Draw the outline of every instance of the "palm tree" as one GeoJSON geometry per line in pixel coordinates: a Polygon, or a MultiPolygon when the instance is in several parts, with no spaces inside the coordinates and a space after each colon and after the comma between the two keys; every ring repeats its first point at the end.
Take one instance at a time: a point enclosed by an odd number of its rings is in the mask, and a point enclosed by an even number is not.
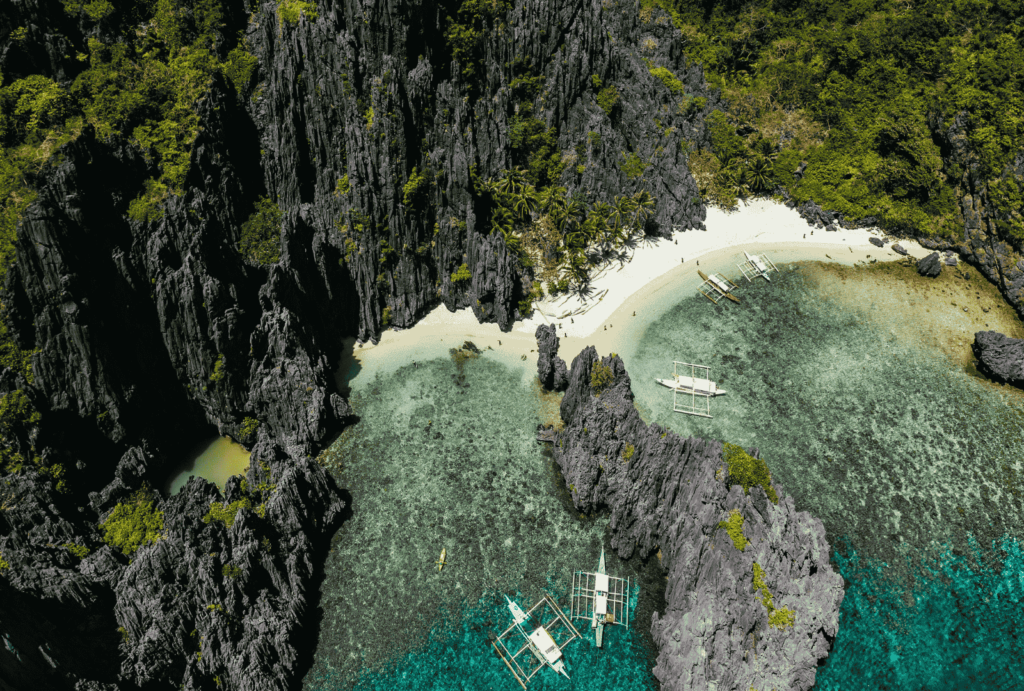
{"type": "Polygon", "coordinates": [[[762,137],[757,140],[752,148],[756,154],[772,162],[777,157],[778,153],[777,146],[770,140],[762,137]]]}
{"type": "Polygon", "coordinates": [[[540,193],[538,198],[541,211],[549,214],[553,216],[557,211],[566,209],[568,202],[565,196],[567,190],[563,187],[550,186],[546,188],[540,193]]]}
{"type": "Polygon", "coordinates": [[[647,220],[652,216],[655,200],[647,190],[641,190],[633,195],[634,208],[632,212],[633,216],[633,228],[637,231],[642,231],[646,225],[647,220]]]}
{"type": "Polygon", "coordinates": [[[630,215],[635,209],[635,203],[632,198],[624,196],[622,197],[616,196],[609,219],[613,229],[616,243],[618,246],[624,240],[624,236],[620,232],[630,215]]]}
{"type": "Polygon", "coordinates": [[[517,167],[506,171],[504,176],[494,185],[496,191],[506,194],[514,195],[520,192],[527,184],[527,171],[521,167],[517,167]]]}
{"type": "Polygon", "coordinates": [[[589,278],[589,269],[587,265],[586,260],[580,253],[575,253],[570,256],[566,267],[566,271],[570,279],[575,285],[578,290],[582,290],[589,278]]]}
{"type": "Polygon", "coordinates": [[[499,206],[492,211],[491,224],[492,233],[496,229],[500,231],[508,244],[508,238],[514,234],[514,218],[511,212],[503,206],[499,206]]]}
{"type": "Polygon", "coordinates": [[[538,199],[533,187],[527,184],[518,191],[511,194],[512,208],[517,219],[522,220],[534,213],[538,207],[538,199]]]}
{"type": "Polygon", "coordinates": [[[578,228],[580,224],[580,218],[585,212],[585,207],[580,198],[575,194],[564,207],[564,216],[560,219],[559,230],[567,237],[571,236],[578,228]]]}
{"type": "Polygon", "coordinates": [[[758,153],[749,165],[749,178],[751,187],[756,191],[766,191],[771,188],[773,180],[773,166],[770,160],[766,157],[758,153]]]}
{"type": "Polygon", "coordinates": [[[738,198],[744,198],[749,190],[746,175],[747,171],[735,164],[731,164],[727,167],[722,169],[718,175],[718,184],[726,191],[738,198]]]}

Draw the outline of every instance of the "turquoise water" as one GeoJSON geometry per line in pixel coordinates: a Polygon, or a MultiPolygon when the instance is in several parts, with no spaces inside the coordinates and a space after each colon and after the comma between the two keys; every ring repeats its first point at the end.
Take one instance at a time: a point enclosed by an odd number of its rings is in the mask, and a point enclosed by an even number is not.
{"type": "MultiPolygon", "coordinates": [[[[535,363],[501,360],[494,350],[475,358],[455,359],[441,348],[422,349],[388,361],[371,358],[349,370],[352,407],[361,418],[320,460],[352,495],[352,516],[338,532],[327,560],[321,594],[322,616],[318,644],[305,689],[519,689],[487,642],[487,632],[501,633],[508,625],[502,594],[517,595],[521,604],[534,603],[547,591],[568,611],[565,593],[574,570],[594,570],[607,536],[608,518],[577,515],[550,455],[535,438],[537,424],[556,410],[559,398],[542,394],[535,382],[535,363]],[[447,564],[439,574],[436,563],[443,547],[447,550],[447,564]]],[[[657,564],[624,563],[609,552],[607,568],[611,574],[643,582],[630,629],[614,631],[604,652],[577,641],[565,652],[573,680],[543,678],[536,688],[648,689],[655,683],[649,672],[654,654],[649,633],[651,612],[658,606],[664,582],[657,564]]]]}
{"type": "MultiPolygon", "coordinates": [[[[422,649],[407,655],[386,672],[365,674],[354,687],[359,691],[409,691],[458,689],[468,691],[519,689],[504,663],[493,653],[486,634],[497,628],[499,633],[513,623],[503,597],[497,592],[489,594],[460,613],[460,624],[455,630],[432,636],[428,644],[422,649]]],[[[541,669],[529,684],[529,689],[548,690],[597,691],[612,689],[623,691],[645,691],[651,688],[650,681],[637,667],[637,660],[644,656],[632,631],[616,625],[605,631],[603,648],[597,649],[592,630],[584,625],[578,628],[583,638],[571,643],[564,652],[569,680],[547,669],[541,669]]],[[[547,590],[557,599],[566,601],[566,589],[556,586],[547,590]]],[[[512,598],[526,611],[534,602],[520,596],[512,598]]],[[[634,587],[632,602],[635,608],[639,589],[634,587]]]]}
{"type": "MultiPolygon", "coordinates": [[[[893,283],[845,285],[812,266],[788,266],[771,281],[742,285],[741,304],[715,305],[686,291],[645,329],[641,338],[622,352],[643,417],[681,432],[761,448],[776,481],[795,497],[796,507],[822,519],[833,548],[833,564],[848,582],[834,651],[818,677],[817,689],[1024,689],[1024,677],[1014,663],[1024,651],[1016,636],[1022,620],[1018,604],[1024,579],[1019,542],[1024,527],[1019,480],[1024,454],[1024,411],[1019,396],[978,379],[945,352],[922,347],[918,324],[909,291],[905,311],[892,309],[893,283]],[[710,365],[712,377],[730,393],[712,400],[712,420],[672,413],[670,392],[652,381],[671,372],[673,359],[710,365]]],[[[944,305],[936,300],[928,308],[939,311],[944,305]]]]}
{"type": "Polygon", "coordinates": [[[818,674],[816,688],[825,691],[884,689],[924,689],[935,691],[970,689],[1024,689],[1024,678],[1019,663],[1024,648],[1019,637],[1024,618],[1021,607],[1024,596],[1024,556],[1018,541],[1007,538],[984,549],[971,539],[970,545],[977,567],[945,550],[937,560],[906,557],[905,569],[915,574],[915,583],[908,593],[885,577],[886,565],[861,559],[854,549],[833,558],[849,584],[841,609],[840,632],[827,665],[818,674]],[[1003,552],[1002,562],[992,563],[992,553],[1003,552]]]}

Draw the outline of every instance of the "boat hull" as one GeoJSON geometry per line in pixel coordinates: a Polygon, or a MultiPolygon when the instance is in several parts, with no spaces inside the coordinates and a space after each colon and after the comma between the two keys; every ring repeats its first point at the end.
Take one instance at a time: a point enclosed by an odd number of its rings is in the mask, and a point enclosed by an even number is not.
{"type": "Polygon", "coordinates": [[[700,395],[716,396],[725,394],[726,391],[718,387],[716,383],[705,379],[696,379],[694,383],[690,377],[680,377],[676,379],[669,378],[665,379],[656,379],[656,382],[668,388],[677,390],[684,393],[696,393],[700,395]]]}

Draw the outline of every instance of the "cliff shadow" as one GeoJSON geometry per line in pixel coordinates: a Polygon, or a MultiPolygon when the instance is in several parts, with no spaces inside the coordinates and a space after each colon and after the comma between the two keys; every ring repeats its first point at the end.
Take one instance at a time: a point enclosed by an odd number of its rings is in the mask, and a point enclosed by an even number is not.
{"type": "MultiPolygon", "coordinates": [[[[301,691],[304,686],[304,681],[312,669],[321,635],[325,613],[322,606],[323,594],[322,589],[326,575],[326,564],[328,556],[334,550],[334,545],[341,537],[340,533],[342,528],[354,515],[353,496],[349,490],[337,487],[337,494],[346,506],[341,512],[336,528],[317,546],[317,557],[314,561],[314,569],[311,575],[309,593],[317,593],[310,598],[311,608],[307,623],[298,634],[295,642],[298,655],[295,668],[296,672],[289,687],[295,691],[301,691]]],[[[330,486],[336,487],[333,477],[326,472],[330,486]]]]}
{"type": "Polygon", "coordinates": [[[362,368],[357,356],[355,347],[356,341],[355,337],[349,336],[342,339],[337,362],[334,368],[334,380],[338,393],[348,400],[352,390],[350,383],[358,376],[362,368]]]}

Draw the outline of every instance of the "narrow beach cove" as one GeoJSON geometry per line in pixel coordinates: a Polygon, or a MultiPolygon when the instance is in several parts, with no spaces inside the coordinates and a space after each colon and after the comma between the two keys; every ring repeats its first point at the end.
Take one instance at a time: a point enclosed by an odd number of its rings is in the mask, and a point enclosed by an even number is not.
{"type": "MultiPolygon", "coordinates": [[[[1024,442],[1024,400],[1019,392],[987,382],[974,371],[969,349],[975,330],[991,328],[1015,337],[1024,336],[1016,315],[971,267],[946,268],[939,280],[922,279],[890,249],[867,244],[864,231],[844,244],[843,231],[801,238],[795,225],[767,245],[753,227],[724,244],[699,247],[712,233],[692,230],[636,249],[634,264],[604,269],[608,303],[574,320],[561,320],[561,355],[569,362],[586,345],[623,356],[642,415],[682,433],[760,447],[778,484],[795,497],[797,507],[823,520],[833,549],[833,566],[848,580],[838,638],[815,688],[1015,688],[1021,681],[1003,663],[1021,652],[1015,638],[1021,561],[1016,543],[1023,523],[1017,485],[1024,442]],[[712,400],[712,421],[671,413],[671,392],[652,381],[670,373],[672,359],[708,364],[729,395],[712,400]],[[740,283],[740,304],[713,305],[698,294],[697,261],[704,272],[721,271],[740,283]],[[742,282],[737,267],[745,250],[767,253],[782,270],[771,281],[742,282]],[[642,279],[642,260],[682,252],[686,262],[664,259],[642,279]]],[[[556,595],[568,569],[591,567],[607,518],[575,520],[556,469],[537,461],[533,428],[557,415],[558,396],[541,394],[535,383],[536,324],[549,322],[542,314],[504,334],[494,324],[478,324],[467,310],[452,315],[440,307],[411,330],[385,332],[379,344],[353,345],[343,373],[362,421],[324,457],[343,487],[352,491],[355,515],[375,515],[373,526],[353,520],[340,532],[326,568],[320,646],[305,688],[479,688],[519,688],[486,646],[476,647],[489,628],[503,629],[505,610],[494,594],[519,592],[522,605],[545,588],[556,595]],[[442,543],[410,545],[412,535],[451,541],[472,555],[466,572],[431,572],[442,543]],[[512,536],[520,555],[505,565],[487,556],[484,537],[467,538],[461,525],[482,520],[484,535],[512,536]],[[531,533],[545,519],[559,531],[557,554],[531,533]],[[484,354],[458,364],[448,351],[472,340],[484,354]],[[385,641],[405,626],[416,635],[389,650],[385,641]],[[388,616],[365,622],[390,599],[388,616]],[[484,491],[499,496],[500,507],[487,506],[484,491]],[[402,583],[401,593],[380,583],[402,583]]],[[[632,641],[583,665],[606,689],[635,688],[598,666],[610,659],[655,689],[649,650],[631,628],[632,641]]],[[[636,629],[650,626],[641,600],[636,629]]],[[[586,675],[575,675],[571,688],[589,688],[586,675]]],[[[929,252],[913,243],[905,243],[914,258],[929,252]]]]}

